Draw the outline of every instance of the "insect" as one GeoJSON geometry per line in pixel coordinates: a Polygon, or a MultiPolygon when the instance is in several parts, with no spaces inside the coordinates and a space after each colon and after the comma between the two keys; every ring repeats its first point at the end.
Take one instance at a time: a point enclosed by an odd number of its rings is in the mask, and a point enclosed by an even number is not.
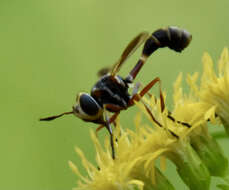
{"type": "MultiPolygon", "coordinates": [[[[159,48],[168,47],[176,52],[180,52],[188,46],[192,38],[191,34],[187,31],[173,26],[157,30],[150,35],[148,32],[143,32],[138,35],[127,45],[118,61],[114,64],[110,70],[104,69],[100,70],[99,74],[103,75],[95,84],[92,88],[90,94],[82,92],[77,95],[76,104],[72,107],[72,111],[40,119],[42,121],[49,121],[68,114],[73,114],[77,117],[87,122],[92,122],[102,125],[97,130],[105,126],[110,135],[110,141],[113,159],[115,159],[115,153],[113,141],[113,135],[111,125],[114,122],[120,111],[125,110],[134,104],[134,101],[139,101],[158,81],[160,85],[160,78],[158,77],[154,79],[149,83],[139,92],[139,86],[137,82],[131,94],[128,92],[129,88],[149,56],[159,48]],[[141,55],[137,63],[129,73],[125,79],[117,74],[121,67],[127,59],[129,57],[144,43],[144,46],[141,55]],[[108,112],[115,113],[110,117],[108,116],[108,112]]],[[[161,86],[160,89],[161,107],[163,111],[164,105],[161,89],[161,86]]]]}

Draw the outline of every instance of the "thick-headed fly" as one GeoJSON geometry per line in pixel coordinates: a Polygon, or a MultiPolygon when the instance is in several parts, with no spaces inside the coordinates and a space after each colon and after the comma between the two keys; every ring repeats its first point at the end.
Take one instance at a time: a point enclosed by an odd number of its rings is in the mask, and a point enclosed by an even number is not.
{"type": "MultiPolygon", "coordinates": [[[[115,154],[113,142],[113,135],[110,123],[114,122],[121,110],[125,110],[134,104],[134,101],[139,101],[141,97],[145,95],[158,81],[160,86],[160,78],[155,78],[138,93],[139,84],[135,86],[131,95],[128,91],[129,87],[150,55],[159,48],[168,47],[176,52],[180,52],[189,45],[192,38],[191,34],[187,31],[179,28],[171,26],[167,28],[157,30],[150,35],[146,32],[143,32],[136,36],[128,45],[123,52],[120,58],[113,66],[110,71],[105,69],[100,70],[99,74],[103,76],[95,84],[92,88],[90,94],[83,92],[78,94],[76,100],[76,105],[72,106],[72,111],[53,116],[39,119],[42,121],[49,121],[67,114],[73,114],[85,121],[100,124],[99,130],[102,126],[106,127],[110,135],[110,140],[112,152],[112,157],[115,158],[115,154]],[[137,63],[125,79],[117,74],[123,64],[136,50],[143,42],[144,45],[141,56],[137,63]],[[108,112],[115,113],[110,117],[108,116],[108,112]]],[[[164,104],[160,87],[161,110],[164,110],[164,104]]]]}

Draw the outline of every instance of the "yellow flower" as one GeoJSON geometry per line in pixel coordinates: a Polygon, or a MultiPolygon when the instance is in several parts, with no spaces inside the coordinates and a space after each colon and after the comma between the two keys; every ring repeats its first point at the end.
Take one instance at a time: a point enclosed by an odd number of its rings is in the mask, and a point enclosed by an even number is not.
{"type": "Polygon", "coordinates": [[[198,72],[193,75],[188,75],[186,79],[186,80],[189,85],[191,90],[188,94],[184,94],[181,85],[182,78],[182,74],[180,73],[175,83],[174,84],[174,95],[173,93],[174,107],[172,113],[173,117],[183,122],[188,123],[191,127],[192,125],[191,130],[188,131],[190,132],[194,130],[194,129],[198,131],[203,129],[195,128],[202,124],[205,124],[207,119],[211,118],[213,121],[215,114],[215,108],[214,106],[210,106],[204,103],[199,101],[199,100],[196,96],[198,89],[196,85],[196,83],[198,76],[198,72]]]}
{"type": "MultiPolygon", "coordinates": [[[[162,114],[160,111],[160,102],[155,100],[155,98],[145,99],[141,102],[136,103],[146,115],[152,124],[152,126],[141,124],[141,116],[137,115],[135,119],[136,128],[136,132],[129,130],[123,130],[118,122],[114,135],[117,140],[115,143],[116,158],[113,160],[110,153],[110,147],[108,138],[105,141],[105,151],[102,147],[95,135],[91,132],[91,136],[96,148],[96,161],[98,167],[94,166],[86,159],[81,151],[77,147],[76,151],[80,156],[88,174],[87,178],[82,176],[75,165],[70,161],[70,165],[73,170],[79,176],[81,180],[76,189],[81,190],[98,190],[105,190],[132,189],[137,186],[140,189],[153,189],[162,190],[166,189],[170,190],[174,189],[172,186],[159,170],[154,165],[156,159],[160,157],[162,161],[161,167],[165,168],[164,162],[166,158],[172,160],[177,166],[180,175],[191,189],[208,189],[210,180],[210,177],[208,171],[195,152],[189,143],[189,133],[192,129],[184,125],[183,123],[175,122],[170,118],[168,116],[168,112],[166,109],[162,114]],[[155,123],[154,116],[158,122],[155,123]]],[[[197,124],[199,126],[200,120],[197,119],[192,123],[194,128],[197,124]]]]}
{"type": "Polygon", "coordinates": [[[218,63],[218,76],[215,72],[213,68],[213,62],[210,56],[206,53],[204,55],[202,60],[203,62],[204,71],[202,76],[201,81],[199,96],[202,101],[210,106],[215,106],[215,111],[217,116],[219,116],[228,134],[229,134],[229,80],[229,60],[228,49],[224,48],[218,63]]]}
{"type": "Polygon", "coordinates": [[[189,94],[183,94],[181,86],[182,75],[180,74],[177,79],[174,85],[174,109],[171,115],[178,120],[189,124],[190,131],[189,129],[187,133],[186,137],[189,136],[190,142],[192,146],[208,169],[212,176],[217,176],[224,177],[228,172],[228,161],[223,152],[218,144],[211,136],[208,131],[208,121],[210,120],[216,124],[215,112],[216,106],[200,101],[198,96],[199,94],[199,89],[196,84],[198,73],[193,74],[195,75],[188,75],[186,80],[189,85],[191,90],[190,90],[189,94]]]}
{"type": "MultiPolygon", "coordinates": [[[[138,187],[138,189],[154,189],[156,186],[158,190],[163,189],[173,190],[172,186],[158,169],[154,168],[154,160],[163,153],[167,151],[166,145],[171,143],[171,139],[167,139],[166,133],[161,132],[161,136],[148,135],[149,133],[146,128],[138,129],[142,133],[136,133],[130,130],[126,131],[122,130],[118,121],[114,135],[117,139],[115,145],[116,157],[114,161],[111,156],[109,140],[105,139],[105,151],[93,132],[91,132],[91,137],[96,148],[96,157],[97,167],[92,165],[85,157],[80,149],[76,148],[76,151],[81,158],[84,166],[88,173],[88,177],[83,177],[80,173],[75,165],[70,161],[69,164],[73,171],[80,177],[80,181],[76,190],[105,190],[134,189],[134,187],[138,187]],[[161,141],[160,138],[165,140],[163,146],[157,143],[161,141]]],[[[137,121],[141,118],[137,117],[137,121]]]]}
{"type": "MultiPolygon", "coordinates": [[[[210,176],[209,172],[207,168],[198,155],[195,151],[190,143],[192,136],[198,136],[198,134],[202,132],[202,125],[206,123],[205,114],[209,112],[208,108],[204,107],[200,104],[194,101],[191,96],[184,96],[182,92],[182,88],[180,86],[181,79],[181,75],[179,75],[177,80],[174,85],[175,90],[174,99],[174,108],[173,112],[169,112],[166,108],[161,114],[160,109],[160,102],[155,100],[154,96],[150,101],[143,97],[143,103],[136,103],[147,116],[155,127],[156,131],[153,133],[160,138],[159,131],[167,131],[167,139],[173,139],[173,143],[167,144],[167,151],[163,153],[163,156],[169,159],[176,165],[178,173],[185,183],[192,189],[198,190],[199,189],[209,189],[210,181],[210,176]],[[194,111],[198,108],[200,112],[194,111]],[[160,123],[160,127],[159,125],[154,123],[160,123]],[[152,121],[157,119],[157,122],[152,121]]],[[[158,144],[162,145],[165,139],[162,138],[158,140],[158,144]]]]}

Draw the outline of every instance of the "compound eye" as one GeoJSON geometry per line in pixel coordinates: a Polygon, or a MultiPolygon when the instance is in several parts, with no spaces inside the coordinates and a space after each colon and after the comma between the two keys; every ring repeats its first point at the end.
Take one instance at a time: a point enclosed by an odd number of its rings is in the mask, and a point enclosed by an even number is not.
{"type": "Polygon", "coordinates": [[[95,115],[99,112],[100,108],[100,107],[96,101],[95,101],[93,97],[92,98],[89,94],[83,93],[85,94],[81,94],[79,98],[79,103],[81,108],[83,112],[89,115],[95,115]]]}

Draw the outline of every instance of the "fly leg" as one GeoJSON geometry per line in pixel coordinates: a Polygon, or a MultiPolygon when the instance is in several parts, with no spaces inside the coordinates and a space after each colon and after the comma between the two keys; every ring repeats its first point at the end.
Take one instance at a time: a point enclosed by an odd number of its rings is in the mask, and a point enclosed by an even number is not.
{"type": "MultiPolygon", "coordinates": [[[[116,122],[115,121],[118,116],[120,112],[118,112],[114,113],[109,119],[109,123],[111,124],[112,122],[114,125],[115,126],[116,126],[116,122]]],[[[98,136],[98,132],[103,128],[106,127],[104,125],[100,125],[96,130],[96,136],[98,136]]]]}
{"type": "Polygon", "coordinates": [[[128,106],[132,106],[134,103],[134,101],[140,101],[141,98],[147,93],[148,93],[149,90],[157,83],[159,83],[160,98],[161,104],[161,111],[163,111],[165,107],[164,99],[163,96],[161,88],[161,81],[159,77],[156,77],[156,78],[146,85],[140,92],[140,93],[133,94],[130,100],[129,101],[128,106]]]}
{"type": "Polygon", "coordinates": [[[108,131],[110,135],[110,142],[112,153],[112,158],[115,159],[115,152],[114,147],[113,134],[111,126],[109,122],[109,119],[106,111],[106,109],[104,113],[105,119],[105,124],[106,122],[105,126],[108,131]]]}

